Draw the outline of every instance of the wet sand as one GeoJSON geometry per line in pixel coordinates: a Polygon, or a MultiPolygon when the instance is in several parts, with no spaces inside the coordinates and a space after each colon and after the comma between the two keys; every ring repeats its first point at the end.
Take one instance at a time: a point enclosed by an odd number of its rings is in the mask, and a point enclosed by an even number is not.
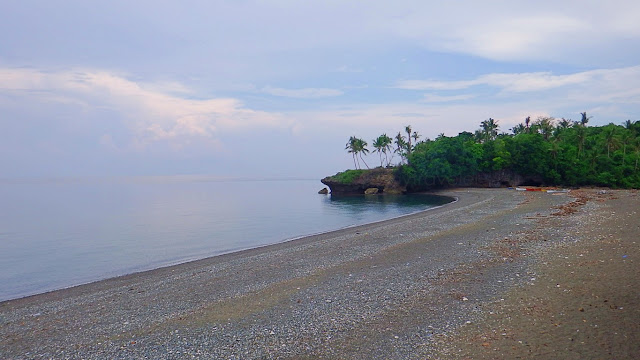
{"type": "Polygon", "coordinates": [[[382,222],[113,279],[31,297],[0,303],[0,354],[7,359],[57,358],[167,358],[244,359],[267,358],[332,358],[383,359],[547,357],[563,350],[561,358],[636,358],[638,353],[638,241],[640,200],[634,191],[616,191],[601,195],[592,190],[557,195],[498,189],[462,189],[446,192],[460,200],[441,208],[382,222]]]}

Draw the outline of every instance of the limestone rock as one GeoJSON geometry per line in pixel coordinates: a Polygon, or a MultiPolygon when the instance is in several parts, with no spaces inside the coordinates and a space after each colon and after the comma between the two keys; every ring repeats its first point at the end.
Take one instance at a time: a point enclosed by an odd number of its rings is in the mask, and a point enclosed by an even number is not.
{"type": "Polygon", "coordinates": [[[403,185],[395,178],[393,169],[377,168],[376,169],[366,170],[359,176],[349,183],[343,183],[333,176],[326,177],[320,181],[329,187],[332,195],[341,195],[364,194],[367,189],[372,188],[376,188],[379,194],[401,194],[407,191],[406,186],[403,185]]]}
{"type": "Polygon", "coordinates": [[[371,187],[373,188],[367,188],[364,193],[366,194],[364,195],[370,195],[377,194],[379,191],[379,189],[375,187],[371,187]]]}
{"type": "Polygon", "coordinates": [[[323,194],[325,195],[329,193],[328,189],[326,187],[318,191],[318,194],[323,194]]]}

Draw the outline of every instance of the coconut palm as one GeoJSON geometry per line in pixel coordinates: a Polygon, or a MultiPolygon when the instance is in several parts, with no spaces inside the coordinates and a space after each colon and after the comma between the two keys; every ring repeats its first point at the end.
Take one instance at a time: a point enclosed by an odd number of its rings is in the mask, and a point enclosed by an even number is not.
{"type": "Polygon", "coordinates": [[[534,124],[535,128],[542,134],[545,140],[549,140],[553,132],[554,128],[554,127],[553,123],[554,119],[550,117],[539,117],[534,124]]]}
{"type": "Polygon", "coordinates": [[[584,126],[577,126],[576,129],[577,138],[578,142],[578,152],[577,157],[580,158],[582,154],[583,150],[584,152],[585,141],[587,137],[586,130],[584,126]]]}
{"type": "Polygon", "coordinates": [[[358,149],[357,137],[353,136],[351,136],[346,144],[345,149],[346,150],[350,153],[351,153],[354,161],[354,165],[357,170],[359,168],[359,164],[357,160],[357,154],[359,150],[358,149]]]}
{"type": "Polygon", "coordinates": [[[401,163],[403,158],[407,158],[408,155],[407,150],[408,144],[405,139],[403,135],[399,132],[398,133],[395,137],[395,142],[396,148],[394,152],[399,154],[401,158],[401,163]]]}
{"type": "Polygon", "coordinates": [[[640,158],[640,139],[636,139],[634,146],[635,162],[634,171],[637,171],[638,169],[638,161],[640,158]]]}
{"type": "Polygon", "coordinates": [[[497,122],[494,119],[490,118],[481,122],[481,127],[482,141],[484,142],[492,140],[495,140],[498,134],[498,130],[499,126],[497,122]]]}
{"type": "Polygon", "coordinates": [[[625,129],[621,135],[619,139],[623,149],[623,163],[624,163],[626,156],[626,150],[628,145],[632,144],[632,143],[635,138],[633,134],[630,130],[625,129]]]}
{"type": "Polygon", "coordinates": [[[526,130],[527,129],[524,124],[521,123],[516,125],[510,130],[512,131],[514,135],[517,135],[521,133],[524,133],[526,130]]]}
{"type": "Polygon", "coordinates": [[[558,123],[558,128],[562,129],[566,129],[572,127],[573,122],[564,118],[562,118],[558,123]]]}
{"type": "Polygon", "coordinates": [[[411,139],[412,129],[410,125],[405,126],[405,130],[407,134],[407,158],[411,155],[412,147],[411,139]]]}
{"type": "Polygon", "coordinates": [[[411,136],[414,140],[414,148],[417,144],[418,142],[418,140],[421,136],[416,132],[418,131],[413,131],[413,134],[411,136]]]}
{"type": "Polygon", "coordinates": [[[367,148],[367,142],[362,139],[358,138],[356,142],[357,144],[358,153],[360,158],[367,168],[368,169],[370,168],[362,156],[363,153],[368,155],[369,151],[367,148]]]}
{"type": "Polygon", "coordinates": [[[390,144],[392,143],[392,139],[385,134],[383,134],[374,140],[372,144],[375,149],[375,151],[379,153],[381,165],[380,166],[384,166],[383,163],[383,153],[388,166],[388,161],[387,152],[389,148],[390,150],[390,144]]]}
{"type": "Polygon", "coordinates": [[[588,122],[591,118],[592,117],[588,117],[586,111],[581,113],[580,112],[581,116],[580,125],[584,127],[588,122]]]}
{"type": "Polygon", "coordinates": [[[607,158],[610,158],[610,152],[617,146],[619,142],[616,136],[617,132],[616,133],[617,127],[613,124],[609,124],[606,128],[605,126],[604,133],[605,143],[607,150],[607,158]]]}
{"type": "Polygon", "coordinates": [[[385,155],[386,165],[389,166],[391,161],[391,159],[389,159],[388,154],[392,154],[393,153],[391,145],[393,144],[393,139],[389,137],[385,134],[383,134],[384,138],[385,142],[384,140],[385,145],[383,151],[385,155]]]}

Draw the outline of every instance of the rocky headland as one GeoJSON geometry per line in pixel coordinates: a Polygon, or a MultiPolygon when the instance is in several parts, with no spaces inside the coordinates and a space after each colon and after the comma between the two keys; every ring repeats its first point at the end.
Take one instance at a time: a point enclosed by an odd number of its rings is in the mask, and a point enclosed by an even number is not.
{"type": "Polygon", "coordinates": [[[329,187],[332,194],[339,195],[378,194],[400,194],[414,192],[463,187],[482,188],[491,188],[512,187],[526,185],[538,186],[543,184],[543,180],[538,176],[524,176],[508,170],[503,170],[487,173],[479,173],[472,176],[463,176],[452,179],[430,178],[426,179],[421,187],[414,188],[408,187],[396,176],[395,168],[377,168],[364,170],[347,170],[324,178],[320,181],[329,187]]]}

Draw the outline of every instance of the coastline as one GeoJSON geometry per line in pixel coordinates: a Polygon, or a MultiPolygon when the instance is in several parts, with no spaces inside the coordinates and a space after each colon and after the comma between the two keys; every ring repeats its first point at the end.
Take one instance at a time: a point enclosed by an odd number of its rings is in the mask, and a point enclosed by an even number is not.
{"type": "Polygon", "coordinates": [[[515,255],[495,245],[516,233],[535,230],[540,216],[547,217],[559,206],[573,200],[567,195],[526,194],[500,189],[459,189],[440,193],[460,198],[457,202],[411,215],[209,258],[0,303],[0,352],[11,358],[175,358],[191,354],[197,357],[268,358],[415,358],[445,353],[435,339],[463,326],[478,313],[478,304],[487,304],[523,283],[508,275],[529,270],[537,261],[532,257],[515,255]]]}

